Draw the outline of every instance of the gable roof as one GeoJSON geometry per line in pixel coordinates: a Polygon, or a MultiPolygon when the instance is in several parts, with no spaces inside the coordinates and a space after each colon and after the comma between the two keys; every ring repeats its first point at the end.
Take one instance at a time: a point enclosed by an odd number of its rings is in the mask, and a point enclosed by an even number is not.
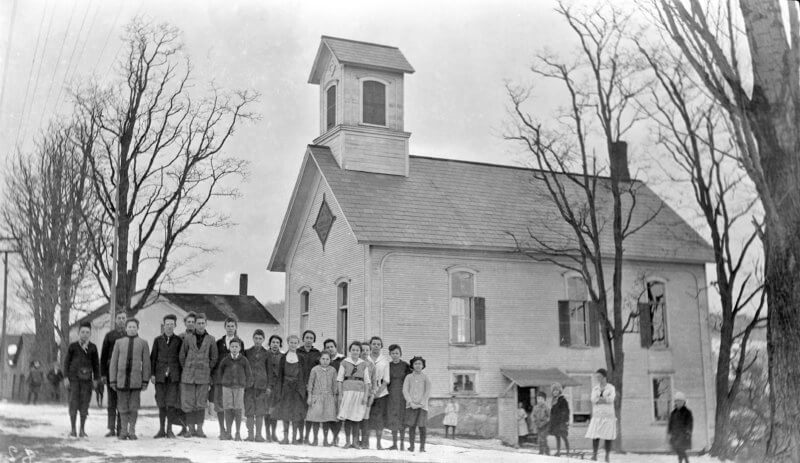
{"type": "MultiPolygon", "coordinates": [[[[359,243],[401,246],[512,251],[516,249],[514,236],[522,242],[530,242],[529,233],[554,246],[574,246],[574,234],[561,217],[543,181],[535,177],[533,169],[415,156],[410,156],[408,177],[352,171],[340,168],[328,147],[311,145],[307,163],[313,162],[332,191],[359,243]]],[[[713,251],[702,237],[642,182],[635,182],[636,200],[631,226],[635,228],[657,212],[656,218],[624,241],[626,259],[702,263],[713,261],[713,251]]],[[[611,221],[611,201],[598,200],[599,216],[608,218],[601,231],[601,250],[609,257],[614,250],[611,221]]],[[[269,266],[270,270],[282,271],[281,253],[276,248],[269,266]]],[[[572,182],[566,181],[567,194],[579,201],[582,194],[572,182]]],[[[607,177],[598,177],[597,196],[602,195],[611,180],[607,177]]],[[[276,247],[286,247],[292,238],[283,236],[291,229],[281,231],[276,247]]]]}
{"type": "Polygon", "coordinates": [[[278,325],[279,323],[271,313],[253,296],[187,293],[161,293],[161,295],[174,304],[187,311],[204,312],[210,321],[223,321],[229,317],[235,317],[240,322],[278,325]]]}
{"type": "MultiPolygon", "coordinates": [[[[186,312],[192,311],[205,313],[209,321],[223,321],[230,316],[234,316],[240,322],[279,325],[277,319],[253,296],[188,293],[172,293],[162,292],[157,294],[140,310],[146,310],[163,298],[186,312]]],[[[105,303],[92,312],[73,323],[73,327],[84,321],[90,321],[109,312],[109,304],[105,303]]],[[[135,294],[140,295],[141,291],[135,294]]]]}
{"type": "Polygon", "coordinates": [[[400,50],[396,47],[327,36],[323,35],[312,69],[309,79],[309,83],[318,84],[320,80],[320,74],[323,70],[319,69],[328,53],[332,54],[339,63],[356,65],[364,67],[408,73],[414,73],[415,71],[400,50]]]}

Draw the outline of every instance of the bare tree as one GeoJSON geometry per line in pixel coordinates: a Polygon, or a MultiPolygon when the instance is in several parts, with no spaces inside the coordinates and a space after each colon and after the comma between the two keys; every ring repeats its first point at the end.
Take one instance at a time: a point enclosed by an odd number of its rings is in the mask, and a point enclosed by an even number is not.
{"type": "Polygon", "coordinates": [[[747,178],[735,158],[735,146],[729,143],[718,147],[718,138],[729,138],[725,117],[708,97],[697,88],[683,64],[671,54],[648,50],[640,43],[639,49],[654,73],[658,85],[651,87],[648,98],[643,100],[642,110],[647,112],[656,124],[658,141],[678,166],[680,174],[672,180],[690,182],[696,202],[708,227],[710,241],[715,255],[716,286],[721,308],[719,323],[720,342],[716,373],[716,398],[714,442],[711,451],[714,456],[728,457],[732,448],[729,441],[729,426],[733,404],[737,400],[743,376],[746,372],[749,340],[753,329],[767,321],[762,315],[765,299],[762,284],[750,268],[748,261],[758,251],[760,226],[754,217],[757,213],[757,197],[747,187],[747,178]],[[740,246],[734,238],[739,221],[752,218],[753,227],[740,246]],[[737,320],[741,324],[745,312],[753,310],[744,326],[736,327],[737,320]]]}
{"type": "Polygon", "coordinates": [[[202,246],[187,240],[188,233],[196,227],[224,227],[230,225],[227,215],[215,212],[209,207],[214,198],[237,196],[238,192],[228,181],[233,178],[243,179],[247,170],[246,161],[226,156],[223,150],[239,122],[256,117],[246,109],[257,97],[249,92],[225,92],[212,85],[205,96],[195,97],[192,90],[190,61],[184,56],[179,30],[166,24],[152,24],[136,17],[126,28],[127,57],[119,63],[116,81],[108,88],[94,87],[78,92],[77,103],[85,119],[92,121],[99,129],[98,149],[90,161],[94,189],[102,205],[105,226],[94,238],[93,248],[97,258],[94,270],[103,293],[108,297],[113,265],[111,250],[114,234],[118,243],[116,299],[119,310],[138,310],[169,271],[179,249],[187,246],[202,251],[202,246]],[[142,274],[146,275],[142,295],[132,308],[131,299],[142,274]]]}
{"type": "Polygon", "coordinates": [[[664,32],[679,48],[683,60],[691,66],[697,78],[730,120],[738,159],[753,183],[764,210],[765,289],[767,297],[768,327],[767,351],[772,416],[767,448],[768,456],[774,461],[800,461],[800,352],[800,256],[800,130],[800,42],[800,15],[797,2],[782,2],[778,0],[730,0],[726,3],[695,0],[654,0],[645,3],[664,32]]]}
{"type": "Polygon", "coordinates": [[[69,323],[77,294],[85,282],[92,256],[83,243],[88,240],[89,233],[85,219],[93,208],[88,160],[96,133],[93,127],[74,122],[66,123],[54,122],[44,131],[33,152],[26,155],[20,154],[11,162],[6,178],[4,200],[0,209],[6,231],[17,242],[22,269],[20,273],[20,294],[31,308],[36,332],[39,359],[47,365],[55,360],[55,346],[59,345],[63,357],[69,344],[69,323]]]}
{"type": "Polygon", "coordinates": [[[567,22],[580,43],[576,62],[569,64],[549,54],[539,54],[531,70],[539,77],[554,80],[564,87],[567,95],[566,110],[557,117],[557,128],[550,130],[523,109],[529,95],[529,89],[508,86],[515,126],[506,138],[520,143],[531,154],[535,178],[544,184],[558,212],[557,220],[568,227],[553,226],[553,240],[531,233],[525,239],[514,237],[519,251],[536,260],[549,262],[582,275],[589,293],[588,318],[599,322],[609,380],[617,388],[616,413],[620,419],[617,446],[621,443],[621,413],[624,365],[623,337],[637,313],[624,315],[622,270],[624,241],[652,221],[660,211],[660,206],[635,215],[635,209],[647,207],[637,203],[637,195],[644,184],[630,180],[626,161],[627,145],[622,138],[640,117],[633,101],[643,88],[637,78],[638,70],[624,43],[623,33],[629,25],[629,16],[611,7],[603,6],[577,13],[560,3],[556,10],[567,22]],[[611,164],[611,178],[601,178],[603,161],[599,162],[592,147],[592,130],[598,126],[601,134],[596,144],[604,147],[611,164]],[[606,267],[610,262],[612,267],[610,280],[606,267]]]}

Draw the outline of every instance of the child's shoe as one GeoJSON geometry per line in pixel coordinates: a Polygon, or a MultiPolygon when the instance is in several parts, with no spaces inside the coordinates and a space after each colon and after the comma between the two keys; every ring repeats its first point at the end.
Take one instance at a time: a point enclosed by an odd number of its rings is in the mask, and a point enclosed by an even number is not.
{"type": "Polygon", "coordinates": [[[241,437],[239,432],[236,432],[235,435],[234,440],[237,441],[242,441],[241,437]]]}

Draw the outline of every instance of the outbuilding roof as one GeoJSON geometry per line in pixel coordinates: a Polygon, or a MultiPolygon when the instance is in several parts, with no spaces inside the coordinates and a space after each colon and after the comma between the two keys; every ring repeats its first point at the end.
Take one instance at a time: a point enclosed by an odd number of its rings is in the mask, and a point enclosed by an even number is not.
{"type": "MultiPolygon", "coordinates": [[[[160,292],[150,298],[152,302],[146,303],[142,310],[146,310],[163,298],[186,312],[192,311],[205,313],[209,321],[223,321],[229,317],[236,317],[239,322],[278,325],[277,319],[253,296],[230,295],[224,294],[178,293],[160,292]]],[[[90,321],[109,312],[109,304],[105,303],[87,315],[76,321],[73,326],[85,321],[90,321]]],[[[142,292],[137,292],[134,299],[133,303],[142,292]]]]}
{"type": "Polygon", "coordinates": [[[329,52],[338,62],[344,64],[351,64],[366,67],[408,73],[414,73],[415,71],[400,50],[396,47],[327,36],[322,36],[320,44],[309,79],[309,83],[319,84],[320,66],[324,66],[325,58],[329,52]]]}
{"type": "MultiPolygon", "coordinates": [[[[563,220],[544,183],[532,169],[417,156],[410,156],[408,177],[353,171],[340,168],[328,147],[310,145],[305,168],[317,168],[329,186],[359,243],[380,245],[511,251],[517,249],[515,238],[522,244],[532,242],[530,234],[555,247],[575,248],[574,233],[563,220]]],[[[713,261],[712,248],[694,229],[642,182],[634,182],[636,201],[630,227],[637,227],[655,215],[654,219],[624,241],[624,250],[626,259],[703,263],[713,261]]],[[[597,188],[599,215],[608,219],[600,224],[602,251],[609,257],[614,254],[611,219],[610,178],[599,176],[597,188]]],[[[269,265],[270,270],[283,272],[292,230],[282,229],[269,265]]],[[[580,202],[582,193],[573,182],[564,181],[568,196],[580,202]]],[[[297,184],[295,195],[309,189],[297,184]]],[[[284,225],[299,222],[284,220],[284,225]]],[[[291,207],[287,214],[297,213],[291,207]]]]}

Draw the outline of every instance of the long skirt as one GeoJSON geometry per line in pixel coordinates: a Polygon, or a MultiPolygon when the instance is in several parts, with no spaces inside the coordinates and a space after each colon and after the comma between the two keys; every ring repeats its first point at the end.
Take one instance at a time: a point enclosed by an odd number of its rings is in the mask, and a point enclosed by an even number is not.
{"type": "Polygon", "coordinates": [[[595,439],[612,440],[616,439],[616,430],[617,418],[598,417],[592,416],[585,437],[591,439],[595,439]]]}
{"type": "Polygon", "coordinates": [[[297,389],[291,388],[284,384],[284,387],[280,402],[277,407],[277,412],[273,419],[288,421],[301,421],[305,420],[307,411],[307,404],[302,395],[297,389]]]}
{"type": "Polygon", "coordinates": [[[405,412],[405,425],[412,427],[426,427],[427,422],[427,418],[428,412],[421,408],[413,409],[408,407],[405,412]]]}
{"type": "Polygon", "coordinates": [[[336,401],[333,394],[315,394],[311,396],[311,404],[308,409],[306,417],[306,421],[315,422],[323,422],[336,421],[337,417],[336,405],[336,401]]]}
{"type": "Polygon", "coordinates": [[[387,408],[385,426],[388,429],[394,430],[401,429],[404,425],[404,421],[406,409],[406,403],[404,398],[401,393],[398,395],[390,393],[387,402],[387,408]]]}
{"type": "Polygon", "coordinates": [[[365,417],[366,411],[365,396],[365,392],[354,390],[344,390],[342,396],[337,419],[339,420],[362,421],[365,417]]]}

